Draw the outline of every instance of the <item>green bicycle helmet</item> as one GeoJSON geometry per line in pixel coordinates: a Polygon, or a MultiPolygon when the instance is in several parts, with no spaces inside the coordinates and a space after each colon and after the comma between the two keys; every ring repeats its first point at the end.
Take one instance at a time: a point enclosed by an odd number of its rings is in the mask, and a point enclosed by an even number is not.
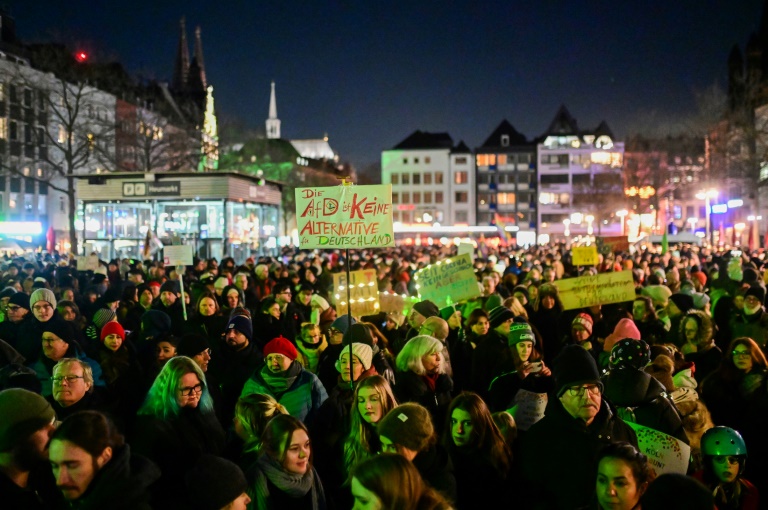
{"type": "Polygon", "coordinates": [[[718,456],[731,455],[738,456],[740,455],[747,456],[747,451],[746,445],[740,433],[733,429],[723,426],[716,426],[706,431],[702,437],[701,442],[701,450],[703,455],[708,456],[718,456]]]}

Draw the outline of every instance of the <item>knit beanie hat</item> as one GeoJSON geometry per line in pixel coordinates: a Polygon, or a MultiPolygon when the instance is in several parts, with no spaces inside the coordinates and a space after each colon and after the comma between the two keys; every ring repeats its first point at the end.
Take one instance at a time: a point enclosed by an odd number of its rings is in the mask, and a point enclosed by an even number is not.
{"type": "Polygon", "coordinates": [[[222,290],[229,285],[229,279],[226,277],[222,276],[217,279],[214,284],[214,288],[222,290]]]}
{"type": "Polygon", "coordinates": [[[688,295],[677,292],[679,293],[672,294],[669,299],[680,309],[683,314],[694,308],[694,302],[692,297],[688,295]]]}
{"type": "Polygon", "coordinates": [[[313,294],[311,298],[310,305],[313,308],[319,308],[323,311],[329,310],[330,306],[329,302],[319,294],[313,294]]]}
{"type": "Polygon", "coordinates": [[[41,324],[41,334],[47,332],[53,333],[67,343],[76,343],[75,337],[75,333],[70,323],[64,320],[60,316],[56,316],[51,319],[41,324]]]}
{"type": "Polygon", "coordinates": [[[168,280],[161,285],[160,289],[160,293],[165,292],[171,292],[178,295],[180,291],[178,283],[176,280],[168,280]]]}
{"type": "Polygon", "coordinates": [[[745,298],[749,296],[754,296],[762,305],[765,301],[766,292],[764,288],[758,285],[751,285],[745,293],[745,298]]]}
{"type": "Polygon", "coordinates": [[[93,324],[99,329],[103,328],[108,322],[113,321],[116,317],[116,313],[112,309],[106,308],[101,308],[94,313],[92,320],[93,324]]]}
{"type": "Polygon", "coordinates": [[[17,292],[11,296],[9,300],[9,304],[13,304],[20,307],[30,310],[30,299],[28,295],[22,292],[17,292]]]}
{"type": "Polygon", "coordinates": [[[593,320],[591,316],[585,313],[579,313],[572,322],[571,327],[576,326],[582,326],[591,336],[593,329],[593,320]]]}
{"type": "Polygon", "coordinates": [[[603,387],[597,365],[593,357],[587,350],[580,346],[576,345],[568,345],[563,348],[558,356],[554,359],[552,372],[554,377],[558,397],[562,396],[568,387],[588,383],[597,384],[602,389],[603,387]]]}
{"type": "Polygon", "coordinates": [[[342,333],[346,333],[349,328],[351,324],[356,324],[357,321],[353,318],[351,318],[347,315],[342,315],[333,321],[330,328],[336,329],[342,332],[342,333]]]}
{"type": "Polygon", "coordinates": [[[440,317],[445,320],[449,320],[452,315],[456,312],[456,306],[454,305],[450,305],[441,309],[440,310],[440,317]]]}
{"type": "Polygon", "coordinates": [[[252,321],[247,317],[241,315],[237,315],[230,318],[226,328],[226,333],[233,329],[243,334],[250,341],[253,335],[253,328],[252,321]]]}
{"type": "Polygon", "coordinates": [[[195,509],[200,510],[219,510],[226,507],[247,490],[248,484],[245,476],[238,465],[228,460],[208,454],[204,454],[198,459],[193,466],[185,475],[185,482],[188,493],[189,499],[195,509]]]}
{"type": "Polygon", "coordinates": [[[524,341],[529,341],[536,345],[536,339],[531,327],[528,323],[522,322],[516,322],[511,325],[508,337],[508,344],[510,347],[524,341]]]}
{"type": "Polygon", "coordinates": [[[103,299],[104,303],[111,303],[115,302],[120,301],[121,295],[121,290],[116,287],[109,287],[103,295],[103,299]]]}
{"type": "Polygon", "coordinates": [[[112,321],[106,324],[101,328],[100,339],[103,342],[106,337],[111,334],[116,334],[125,340],[125,330],[119,322],[112,321]]]}
{"type": "Polygon", "coordinates": [[[263,350],[263,356],[266,358],[269,354],[273,354],[275,353],[284,355],[292,360],[296,360],[298,354],[295,346],[286,338],[281,336],[276,338],[275,338],[266,344],[263,350]]]}
{"type": "Polygon", "coordinates": [[[512,294],[516,293],[520,293],[524,295],[527,301],[530,301],[530,298],[528,288],[523,285],[518,285],[513,288],[512,294]]]}
{"type": "Polygon", "coordinates": [[[8,298],[12,296],[17,293],[16,289],[13,287],[8,286],[10,287],[6,287],[0,291],[0,299],[4,298],[8,298]]]}
{"type": "Polygon", "coordinates": [[[156,337],[162,334],[169,333],[171,329],[171,320],[169,315],[159,310],[153,310],[151,309],[144,312],[141,317],[141,327],[142,331],[146,337],[156,337]]]}
{"type": "Polygon", "coordinates": [[[490,329],[494,329],[506,321],[510,319],[514,319],[515,315],[510,309],[504,306],[497,306],[490,311],[489,315],[490,329]]]}
{"type": "Polygon", "coordinates": [[[606,352],[610,352],[615,344],[622,339],[628,338],[636,340],[641,340],[641,335],[633,320],[625,318],[620,320],[611,334],[605,339],[603,349],[606,352]]]}
{"type": "Polygon", "coordinates": [[[45,426],[52,423],[55,417],[55,413],[49,402],[39,394],[20,388],[12,388],[0,391],[0,435],[0,452],[6,452],[22,442],[33,433],[45,426]]]}
{"type": "Polygon", "coordinates": [[[413,307],[416,311],[426,318],[440,315],[440,311],[438,307],[432,301],[428,300],[424,300],[414,304],[413,307]]]}
{"type": "Polygon", "coordinates": [[[414,403],[404,403],[394,408],[381,419],[377,427],[378,435],[386,437],[394,444],[400,445],[410,450],[418,452],[427,448],[434,439],[434,429],[429,411],[421,405],[414,403]]]}
{"type": "Polygon", "coordinates": [[[40,288],[31,293],[30,298],[30,305],[32,306],[39,301],[43,301],[48,302],[51,306],[55,308],[57,304],[57,301],[54,294],[50,289],[40,288]]]}
{"type": "MultiPolygon", "coordinates": [[[[351,344],[352,354],[358,358],[363,365],[364,370],[369,370],[372,364],[372,359],[373,353],[372,348],[368,345],[355,342],[351,344]]],[[[349,346],[345,346],[341,351],[338,359],[340,363],[342,355],[349,353],[349,346]]],[[[337,364],[337,370],[339,368],[337,364]]]]}
{"type": "Polygon", "coordinates": [[[197,333],[191,333],[183,336],[180,339],[177,346],[177,355],[182,356],[186,356],[191,358],[210,348],[209,340],[201,334],[197,333]]]}
{"type": "Polygon", "coordinates": [[[707,280],[707,275],[702,271],[696,271],[691,273],[691,277],[697,279],[703,287],[706,286],[707,280]]]}
{"type": "Polygon", "coordinates": [[[650,348],[645,341],[627,338],[619,341],[614,345],[611,351],[609,361],[612,366],[616,368],[620,368],[627,367],[641,370],[650,363],[650,348]]]}

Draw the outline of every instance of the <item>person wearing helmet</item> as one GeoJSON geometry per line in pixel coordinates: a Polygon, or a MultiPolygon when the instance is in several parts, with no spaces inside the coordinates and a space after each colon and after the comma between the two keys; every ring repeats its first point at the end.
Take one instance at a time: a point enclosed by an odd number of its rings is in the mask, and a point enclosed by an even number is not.
{"type": "Polygon", "coordinates": [[[695,473],[694,477],[701,481],[713,492],[717,508],[722,509],[745,510],[757,510],[759,506],[759,497],[758,492],[754,485],[743,477],[747,454],[746,445],[740,433],[732,428],[721,426],[710,428],[701,438],[701,447],[703,458],[703,470],[695,473]]]}

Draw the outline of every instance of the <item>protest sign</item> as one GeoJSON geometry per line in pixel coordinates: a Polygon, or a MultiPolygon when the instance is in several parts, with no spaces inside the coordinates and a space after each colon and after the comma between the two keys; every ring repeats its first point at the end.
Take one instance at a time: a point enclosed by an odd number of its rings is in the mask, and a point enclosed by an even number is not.
{"type": "Polygon", "coordinates": [[[596,238],[596,243],[600,252],[605,255],[607,255],[616,252],[629,252],[629,244],[627,236],[602,236],[596,238]]]}
{"type": "Polygon", "coordinates": [[[515,405],[508,411],[514,418],[517,425],[518,429],[526,431],[534,424],[543,418],[548,400],[547,393],[534,393],[520,388],[515,396],[514,401],[515,405]]]}
{"type": "Polygon", "coordinates": [[[397,294],[381,292],[379,294],[380,311],[387,313],[403,313],[405,305],[405,298],[397,294]]]}
{"type": "Polygon", "coordinates": [[[297,188],[295,192],[297,225],[300,248],[305,249],[370,248],[395,246],[392,215],[392,201],[391,184],[356,186],[346,185],[316,188],[297,188]]]}
{"type": "Polygon", "coordinates": [[[574,266],[585,266],[596,265],[599,263],[597,249],[596,245],[592,244],[587,246],[580,246],[572,247],[571,251],[572,253],[572,262],[574,266]]]}
{"type": "Polygon", "coordinates": [[[470,255],[474,262],[475,256],[475,248],[473,244],[468,242],[461,242],[458,246],[457,251],[457,255],[461,255],[466,253],[470,255]]]}
{"type": "MultiPolygon", "coordinates": [[[[372,269],[367,270],[353,271],[349,273],[350,278],[349,289],[352,315],[356,317],[378,313],[380,307],[376,271],[372,269]]],[[[347,313],[347,277],[346,273],[336,273],[333,275],[334,285],[334,296],[336,304],[336,310],[338,315],[342,315],[347,313]]]]}
{"type": "Polygon", "coordinates": [[[76,256],[76,265],[77,263],[76,269],[79,271],[86,271],[86,257],[84,256],[76,256]]]}
{"type": "Polygon", "coordinates": [[[85,269],[86,270],[95,271],[99,268],[100,264],[99,257],[96,255],[90,255],[86,258],[85,269]]]}
{"type": "Polygon", "coordinates": [[[568,278],[555,281],[564,310],[569,310],[601,304],[606,304],[633,301],[635,297],[635,289],[631,271],[622,271],[620,272],[612,272],[574,278],[568,278]]]}
{"type": "Polygon", "coordinates": [[[480,294],[470,255],[465,253],[459,256],[436,262],[416,272],[414,278],[419,295],[422,300],[431,300],[440,308],[476,297],[480,294]]]}
{"type": "Polygon", "coordinates": [[[164,264],[167,266],[184,266],[193,264],[193,251],[191,245],[173,245],[171,246],[165,246],[163,249],[164,264]]]}
{"type": "Polygon", "coordinates": [[[647,456],[649,466],[657,476],[668,473],[686,474],[691,453],[690,446],[674,437],[650,428],[630,422],[626,422],[636,433],[640,451],[647,456]]]}

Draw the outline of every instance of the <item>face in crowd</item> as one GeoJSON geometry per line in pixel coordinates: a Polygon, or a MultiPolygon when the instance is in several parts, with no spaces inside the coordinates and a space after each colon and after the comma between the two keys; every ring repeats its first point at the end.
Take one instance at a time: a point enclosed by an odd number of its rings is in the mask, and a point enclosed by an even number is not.
{"type": "Polygon", "coordinates": [[[357,356],[352,355],[352,377],[350,380],[350,354],[348,350],[347,351],[343,351],[339,359],[339,370],[343,382],[348,383],[351,381],[357,381],[364,370],[363,364],[357,356]]]}
{"type": "Polygon", "coordinates": [[[473,440],[472,436],[473,430],[472,417],[468,412],[458,407],[452,411],[450,420],[451,432],[451,436],[454,443],[457,447],[469,446],[473,440]]]}
{"type": "Polygon", "coordinates": [[[297,428],[291,435],[291,439],[283,455],[283,469],[289,473],[302,476],[306,473],[309,467],[309,461],[311,450],[310,439],[306,432],[302,428],[297,428]]]}
{"type": "Polygon", "coordinates": [[[46,322],[52,318],[54,311],[54,309],[52,305],[46,301],[37,301],[32,307],[32,311],[36,319],[40,322],[46,322]]]}
{"type": "Polygon", "coordinates": [[[185,374],[180,378],[176,396],[179,407],[184,408],[195,408],[199,405],[200,399],[202,395],[203,385],[197,375],[193,371],[185,374]]]}
{"type": "Polygon", "coordinates": [[[85,376],[83,368],[80,363],[73,362],[55,366],[52,379],[53,398],[63,407],[68,407],[80,401],[88,392],[91,388],[92,383],[85,380],[85,376]]]}
{"type": "Polygon", "coordinates": [[[381,396],[375,388],[371,387],[363,387],[358,390],[357,408],[363,420],[369,424],[375,424],[379,422],[383,416],[383,409],[381,396]]]}
{"type": "Polygon", "coordinates": [[[286,371],[292,365],[292,360],[282,354],[274,353],[270,353],[266,358],[266,364],[270,371],[275,374],[286,371]]]}
{"type": "Polygon", "coordinates": [[[173,305],[177,301],[178,297],[175,293],[167,290],[160,293],[160,298],[162,303],[165,307],[169,307],[173,305]]]}
{"type": "Polygon", "coordinates": [[[575,418],[582,419],[587,425],[591,424],[600,409],[602,400],[600,387],[596,384],[584,384],[567,388],[560,398],[561,403],[568,413],[575,418]]]}
{"type": "Polygon", "coordinates": [[[176,347],[169,342],[165,341],[161,341],[157,343],[156,350],[156,360],[160,366],[164,365],[167,361],[176,355],[176,347]]]}
{"type": "Polygon", "coordinates": [[[621,510],[630,510],[636,507],[645,488],[638,485],[630,465],[622,459],[610,457],[605,457],[599,462],[596,486],[596,492],[600,509],[621,510]]]}

